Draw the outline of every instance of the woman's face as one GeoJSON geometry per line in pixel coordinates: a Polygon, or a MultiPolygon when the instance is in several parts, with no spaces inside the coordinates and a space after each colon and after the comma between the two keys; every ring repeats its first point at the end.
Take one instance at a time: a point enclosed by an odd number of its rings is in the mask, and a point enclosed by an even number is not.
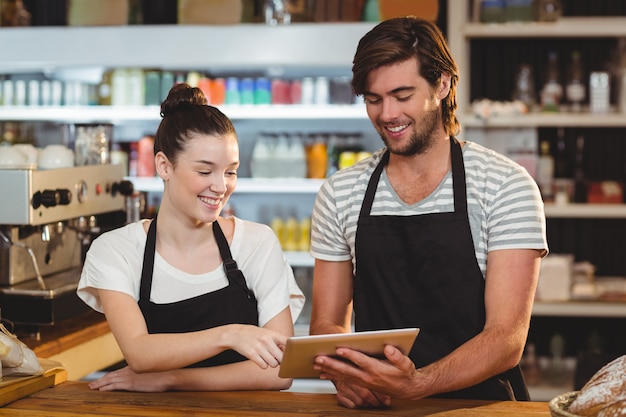
{"type": "Polygon", "coordinates": [[[173,205],[174,210],[188,217],[194,222],[207,223],[215,221],[228,201],[236,186],[237,180],[237,170],[240,164],[238,142],[236,136],[232,134],[222,136],[206,135],[192,136],[185,148],[178,156],[175,167],[168,163],[167,176],[166,180],[169,203],[173,205]]]}

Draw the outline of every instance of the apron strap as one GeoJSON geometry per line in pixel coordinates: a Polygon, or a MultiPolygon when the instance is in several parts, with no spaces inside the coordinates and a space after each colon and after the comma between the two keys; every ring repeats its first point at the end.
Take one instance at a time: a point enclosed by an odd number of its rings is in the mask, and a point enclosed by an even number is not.
{"type": "MultiPolygon", "coordinates": [[[[450,136],[450,142],[452,169],[452,174],[454,202],[455,212],[467,213],[467,203],[466,180],[462,151],[461,147],[456,137],[450,136]]],[[[369,216],[374,199],[376,189],[383,169],[388,163],[390,153],[389,149],[387,149],[372,174],[366,190],[359,217],[369,216]]]]}
{"type": "Polygon", "coordinates": [[[247,287],[243,273],[238,268],[236,261],[234,261],[226,239],[220,226],[217,220],[215,220],[212,226],[214,234],[223,262],[223,267],[228,279],[231,284],[234,283],[244,289],[248,298],[253,298],[254,296],[253,292],[247,287]]]}
{"type": "MultiPolygon", "coordinates": [[[[253,292],[247,287],[244,276],[238,268],[237,263],[234,261],[226,239],[221,228],[216,219],[213,223],[212,227],[223,263],[223,267],[229,282],[240,286],[246,291],[248,298],[254,297],[253,292]]],[[[149,300],[151,292],[155,253],[156,249],[156,223],[157,219],[156,215],[149,227],[146,244],[144,251],[142,274],[140,285],[140,300],[149,300]]]]}
{"type": "Polygon", "coordinates": [[[139,299],[149,301],[151,291],[153,274],[156,243],[156,226],[157,218],[156,214],[150,225],[148,230],[146,243],[144,251],[142,274],[140,284],[140,294],[139,299]]]}

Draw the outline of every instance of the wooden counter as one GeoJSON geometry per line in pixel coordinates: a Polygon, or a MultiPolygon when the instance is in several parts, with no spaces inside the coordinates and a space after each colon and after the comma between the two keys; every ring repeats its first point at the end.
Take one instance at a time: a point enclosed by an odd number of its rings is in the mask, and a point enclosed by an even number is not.
{"type": "Polygon", "coordinates": [[[178,392],[156,393],[108,392],[91,391],[85,382],[65,382],[55,387],[46,389],[23,399],[14,402],[0,409],[0,415],[10,417],[109,416],[170,416],[174,415],[205,416],[225,415],[241,417],[250,416],[278,417],[283,416],[385,416],[490,417],[550,417],[548,404],[544,402],[497,402],[462,400],[427,399],[416,401],[394,401],[390,409],[369,409],[350,410],[337,405],[334,394],[320,394],[254,391],[230,392],[178,392]]]}
{"type": "Polygon", "coordinates": [[[54,360],[63,364],[68,374],[68,380],[78,380],[92,373],[106,368],[116,364],[123,360],[123,356],[117,344],[103,315],[94,311],[90,311],[74,318],[66,320],[52,326],[41,326],[36,336],[26,337],[18,336],[27,346],[33,350],[38,357],[54,360]]]}

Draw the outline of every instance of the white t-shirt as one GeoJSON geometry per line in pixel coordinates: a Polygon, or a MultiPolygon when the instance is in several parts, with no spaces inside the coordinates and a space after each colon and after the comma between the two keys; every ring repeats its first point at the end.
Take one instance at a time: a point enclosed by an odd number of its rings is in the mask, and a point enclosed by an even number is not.
{"type": "MultiPolygon", "coordinates": [[[[294,323],[303,308],[305,297],[295,281],[292,269],[288,263],[281,249],[280,244],[274,233],[268,226],[235,218],[234,234],[230,248],[232,256],[245,277],[248,286],[257,297],[259,316],[259,326],[263,326],[289,305],[294,323]]],[[[77,291],[78,296],[95,311],[104,312],[96,289],[114,290],[128,294],[138,301],[144,252],[147,236],[142,223],[148,220],[142,220],[102,234],[93,241],[87,253],[77,291]]],[[[173,267],[156,252],[155,257],[152,289],[150,300],[158,304],[175,302],[218,290],[228,285],[228,280],[221,264],[213,271],[202,274],[190,274],[173,267]]]]}
{"type": "MultiPolygon", "coordinates": [[[[468,214],[477,261],[484,277],[486,269],[487,255],[489,251],[507,249],[538,249],[545,255],[548,250],[543,202],[536,182],[523,167],[503,155],[473,142],[465,142],[462,152],[466,175],[468,214]]],[[[355,240],[358,218],[369,180],[386,149],[382,148],[366,159],[349,168],[337,172],[324,182],[317,196],[312,216],[311,237],[311,253],[314,258],[330,261],[340,261],[351,260],[356,268],[355,249],[355,240]]],[[[390,215],[401,216],[454,211],[451,170],[431,194],[417,203],[410,205],[401,200],[389,182],[383,169],[376,191],[370,215],[390,215]]]]}

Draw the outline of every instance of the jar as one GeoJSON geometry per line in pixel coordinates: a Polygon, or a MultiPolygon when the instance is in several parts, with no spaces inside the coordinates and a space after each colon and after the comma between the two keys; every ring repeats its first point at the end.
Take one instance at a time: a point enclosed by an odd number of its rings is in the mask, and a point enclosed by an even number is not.
{"type": "Polygon", "coordinates": [[[533,0],[505,0],[505,13],[506,21],[511,22],[529,22],[533,20],[533,0]]]}
{"type": "Polygon", "coordinates": [[[535,0],[534,4],[535,6],[535,20],[542,22],[552,22],[558,20],[562,15],[562,6],[560,0],[535,0]]]}
{"type": "Polygon", "coordinates": [[[480,21],[483,23],[501,23],[505,21],[505,5],[503,0],[482,0],[480,8],[480,21]]]}

